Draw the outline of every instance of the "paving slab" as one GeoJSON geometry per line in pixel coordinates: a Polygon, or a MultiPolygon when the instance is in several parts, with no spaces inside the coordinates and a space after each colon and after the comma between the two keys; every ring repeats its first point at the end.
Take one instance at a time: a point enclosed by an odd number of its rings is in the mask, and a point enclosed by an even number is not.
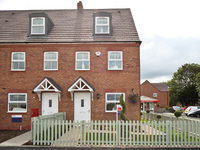
{"type": "Polygon", "coordinates": [[[21,146],[25,143],[31,140],[31,131],[29,131],[27,132],[22,134],[6,141],[1,143],[0,142],[0,146],[21,146]]]}

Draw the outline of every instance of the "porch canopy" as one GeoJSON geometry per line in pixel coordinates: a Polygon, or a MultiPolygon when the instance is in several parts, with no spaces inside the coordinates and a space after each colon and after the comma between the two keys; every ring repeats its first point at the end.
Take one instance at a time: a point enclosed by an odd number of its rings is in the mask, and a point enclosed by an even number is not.
{"type": "Polygon", "coordinates": [[[87,92],[87,91],[91,93],[91,98],[93,101],[93,93],[95,90],[84,78],[80,76],[69,88],[68,90],[71,94],[71,99],[73,102],[73,93],[76,92],[87,92]]]}
{"type": "Polygon", "coordinates": [[[33,90],[33,92],[37,92],[39,99],[40,102],[41,100],[41,92],[54,92],[58,93],[59,102],[61,99],[61,92],[64,90],[50,77],[51,78],[45,77],[33,90]]]}
{"type": "Polygon", "coordinates": [[[140,96],[140,102],[160,102],[160,100],[151,98],[146,96],[140,96]]]}

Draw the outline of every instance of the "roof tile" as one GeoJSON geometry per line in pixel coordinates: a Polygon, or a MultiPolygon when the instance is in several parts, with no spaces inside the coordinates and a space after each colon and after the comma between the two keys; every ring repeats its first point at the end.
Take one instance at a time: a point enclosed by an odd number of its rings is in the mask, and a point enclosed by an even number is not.
{"type": "Polygon", "coordinates": [[[11,42],[70,42],[76,42],[78,41],[83,42],[87,41],[88,42],[100,41],[127,42],[127,41],[132,42],[140,42],[140,41],[130,9],[86,9],[80,10],[73,9],[69,10],[32,10],[0,11],[0,43],[11,42]],[[29,28],[29,14],[36,13],[38,12],[43,12],[47,14],[51,19],[54,23],[54,27],[51,30],[46,38],[28,38],[29,28]],[[112,13],[112,37],[98,37],[92,36],[93,32],[93,13],[97,12],[105,12],[112,13]]]}

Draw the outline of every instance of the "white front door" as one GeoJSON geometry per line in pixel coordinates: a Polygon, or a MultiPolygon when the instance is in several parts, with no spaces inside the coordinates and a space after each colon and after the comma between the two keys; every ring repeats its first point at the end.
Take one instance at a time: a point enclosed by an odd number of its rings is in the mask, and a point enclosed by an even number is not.
{"type": "Polygon", "coordinates": [[[78,93],[74,93],[74,119],[75,121],[79,121],[83,120],[90,121],[91,115],[91,111],[90,107],[91,109],[90,102],[90,93],[88,92],[76,92],[78,93]]]}
{"type": "Polygon", "coordinates": [[[58,93],[42,93],[42,115],[49,115],[51,114],[58,113],[58,93]]]}

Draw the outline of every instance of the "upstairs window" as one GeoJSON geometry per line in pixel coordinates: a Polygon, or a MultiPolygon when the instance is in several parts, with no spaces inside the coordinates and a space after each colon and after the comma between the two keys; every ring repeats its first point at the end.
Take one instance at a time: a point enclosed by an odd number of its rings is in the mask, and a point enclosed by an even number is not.
{"type": "Polygon", "coordinates": [[[34,17],[36,18],[31,18],[31,34],[45,34],[45,18],[43,17],[34,17]]]}
{"type": "Polygon", "coordinates": [[[58,52],[45,52],[44,55],[44,70],[58,70],[58,52]]]}
{"type": "Polygon", "coordinates": [[[11,70],[14,71],[24,71],[25,69],[25,52],[12,52],[12,57],[11,70]]]}
{"type": "Polygon", "coordinates": [[[8,96],[8,112],[13,112],[11,113],[15,112],[18,113],[23,112],[21,113],[26,112],[27,112],[27,94],[25,93],[9,93],[8,96]]]}
{"type": "Polygon", "coordinates": [[[157,97],[157,93],[153,93],[153,97],[157,97]]]}
{"type": "Polygon", "coordinates": [[[76,52],[76,70],[90,70],[90,52],[76,52]]]}
{"type": "Polygon", "coordinates": [[[107,12],[96,12],[98,13],[94,13],[93,16],[93,36],[97,36],[95,37],[102,36],[107,37],[112,36],[112,14],[107,12]]]}
{"type": "Polygon", "coordinates": [[[96,17],[95,20],[96,18],[95,27],[95,33],[98,34],[108,34],[109,32],[109,17],[96,17]]]}
{"type": "Polygon", "coordinates": [[[123,65],[122,60],[122,52],[120,51],[109,51],[108,54],[108,70],[123,70],[123,66],[122,68],[123,65]]]}

